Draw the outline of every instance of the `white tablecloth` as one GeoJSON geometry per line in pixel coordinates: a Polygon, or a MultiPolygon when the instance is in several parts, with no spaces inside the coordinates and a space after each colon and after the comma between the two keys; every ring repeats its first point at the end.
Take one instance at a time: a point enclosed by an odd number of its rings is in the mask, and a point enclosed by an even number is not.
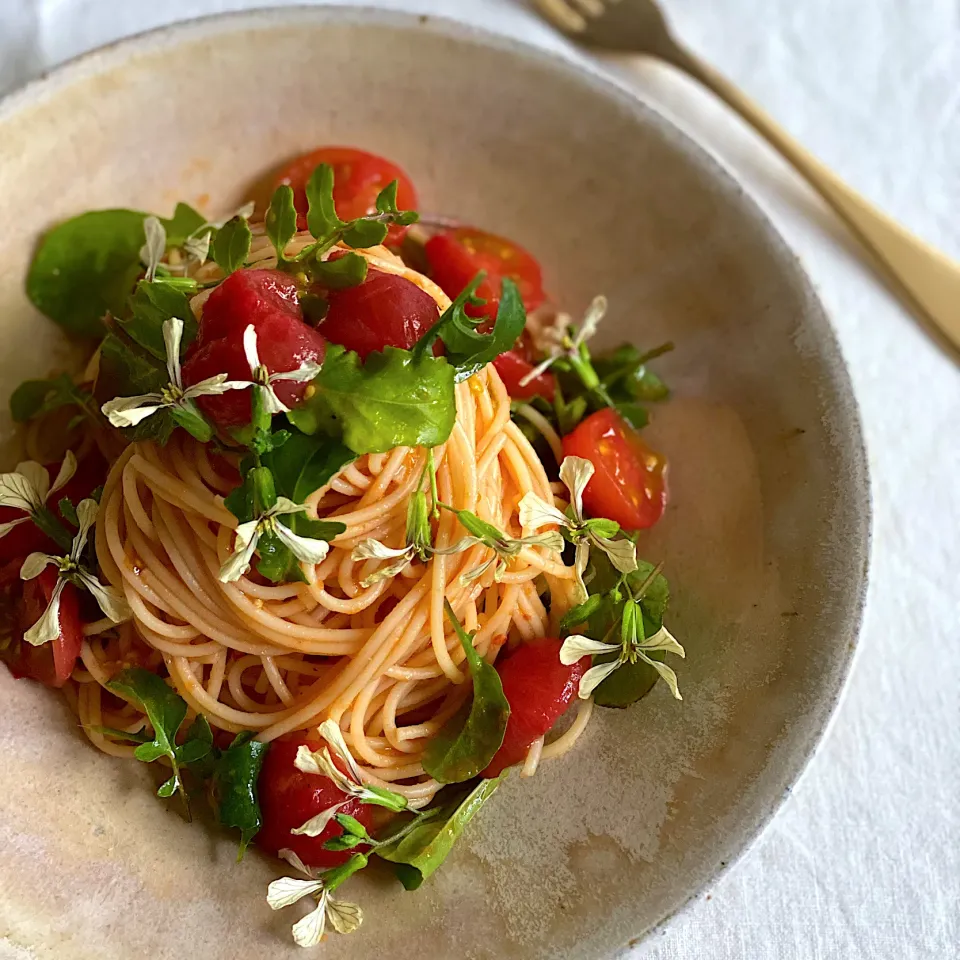
{"type": "MultiPolygon", "coordinates": [[[[736,171],[766,207],[806,264],[836,325],[862,408],[875,494],[875,539],[872,578],[861,651],[851,686],[827,743],[761,843],[729,877],[631,955],[649,960],[949,960],[960,957],[960,371],[924,333],[872,273],[856,243],[786,164],[710,96],[661,65],[639,66],[631,82],[736,171]]],[[[957,0],[665,0],[677,30],[693,47],[753,94],[803,142],[890,213],[953,255],[960,258],[960,5],[957,0]]],[[[221,10],[268,5],[261,0],[0,0],[0,91],[87,48],[163,23],[221,10]]],[[[559,49],[570,48],[519,4],[506,0],[377,0],[382,6],[455,16],[559,49]]]]}

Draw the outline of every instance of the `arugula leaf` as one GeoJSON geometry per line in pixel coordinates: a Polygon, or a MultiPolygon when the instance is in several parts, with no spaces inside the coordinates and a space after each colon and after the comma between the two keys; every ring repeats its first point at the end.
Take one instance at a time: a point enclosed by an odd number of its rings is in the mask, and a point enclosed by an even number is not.
{"type": "Polygon", "coordinates": [[[394,181],[382,190],[376,200],[377,214],[348,221],[341,220],[336,211],[333,195],[334,185],[334,170],[329,164],[321,164],[314,171],[307,183],[305,190],[308,202],[307,227],[311,234],[318,242],[303,253],[318,256],[341,240],[347,245],[356,248],[368,248],[382,243],[387,236],[389,224],[410,225],[420,218],[414,211],[400,211],[395,204],[398,184],[394,181]]]}
{"type": "Polygon", "coordinates": [[[238,215],[229,220],[217,232],[212,244],[212,257],[226,276],[243,266],[250,252],[252,241],[252,235],[247,219],[238,215]]]}
{"type": "MultiPolygon", "coordinates": [[[[101,344],[97,379],[94,388],[94,395],[99,405],[117,396],[134,396],[161,391],[168,383],[167,369],[151,355],[140,352],[125,334],[118,330],[108,334],[101,344]]],[[[167,409],[144,420],[135,427],[122,431],[130,440],[151,440],[165,445],[177,425],[167,409]]]]}
{"type": "Polygon", "coordinates": [[[376,848],[376,855],[395,864],[396,874],[406,890],[416,890],[442,864],[470,821],[498,788],[505,774],[495,779],[484,779],[464,797],[451,803],[421,813],[391,839],[389,838],[376,848]]]}
{"type": "MultiPolygon", "coordinates": [[[[263,464],[270,468],[274,478],[277,493],[300,504],[308,496],[329,482],[336,473],[356,458],[356,454],[337,440],[324,436],[309,436],[295,431],[283,445],[263,456],[263,464]]],[[[299,515],[290,515],[294,519],[299,515]]]]}
{"type": "Polygon", "coordinates": [[[141,743],[133,753],[142,762],[152,762],[162,757],[169,759],[173,775],[157,790],[158,796],[169,797],[179,790],[186,799],[180,768],[182,764],[195,762],[209,753],[212,746],[212,734],[205,718],[199,716],[190,727],[183,745],[177,745],[176,738],[187,712],[187,703],[157,675],[141,668],[127,668],[106,685],[108,689],[141,705],[153,729],[153,740],[141,743]]]}
{"type": "Polygon", "coordinates": [[[279,264],[285,260],[284,251],[287,245],[297,232],[297,212],[295,208],[293,189],[287,184],[282,184],[275,189],[265,219],[265,226],[267,235],[275,249],[279,264]]]}
{"type": "Polygon", "coordinates": [[[357,454],[386,452],[397,446],[436,446],[446,441],[452,431],[456,415],[453,368],[442,358],[424,357],[418,360],[410,352],[389,346],[382,352],[371,353],[363,363],[355,352],[347,352],[341,345],[329,344],[321,371],[311,384],[315,392],[305,403],[287,415],[289,420],[304,433],[312,435],[320,431],[342,436],[345,445],[357,454]]]}
{"type": "Polygon", "coordinates": [[[237,735],[228,748],[220,754],[215,763],[212,779],[218,819],[222,825],[241,830],[241,836],[238,859],[242,859],[248,845],[261,828],[262,820],[258,794],[258,778],[269,744],[253,739],[254,734],[248,730],[237,735]]]}
{"type": "Polygon", "coordinates": [[[417,358],[429,355],[438,337],[445,344],[447,361],[456,368],[456,382],[461,381],[476,373],[499,355],[511,349],[526,325],[526,315],[517,286],[510,278],[503,278],[499,305],[493,328],[489,333],[480,333],[477,328],[488,321],[486,317],[471,317],[466,312],[467,306],[478,306],[486,302],[475,296],[475,291],[486,275],[482,271],[457,297],[429,331],[414,346],[412,351],[417,358]]]}
{"type": "Polygon", "coordinates": [[[139,251],[144,242],[144,213],[124,208],[89,212],[61,223],[46,234],[39,245],[29,270],[26,283],[26,294],[37,308],[69,333],[89,337],[102,337],[104,314],[120,314],[141,270],[139,251]]]}
{"type": "Polygon", "coordinates": [[[169,219],[159,218],[166,234],[166,249],[182,246],[189,237],[207,224],[206,218],[188,204],[179,201],[176,206],[173,216],[169,219]]]}
{"type": "Polygon", "coordinates": [[[359,285],[365,280],[368,272],[368,261],[359,254],[350,252],[334,259],[323,261],[317,261],[308,267],[311,279],[328,289],[337,290],[359,285]]]}
{"type": "Polygon", "coordinates": [[[463,646],[473,686],[472,698],[453,716],[427,745],[423,758],[423,769],[441,783],[462,782],[473,778],[486,768],[502,744],[510,712],[510,706],[504,694],[499,675],[494,667],[478,655],[473,646],[471,636],[465,632],[453,612],[447,600],[445,608],[463,646]]]}
{"type": "Polygon", "coordinates": [[[181,358],[196,337],[198,325],[189,304],[189,299],[184,291],[163,282],[149,282],[144,280],[139,282],[129,303],[130,315],[118,320],[119,325],[133,340],[163,363],[167,362],[162,330],[164,321],[177,316],[184,324],[181,346],[181,358]]]}
{"type": "Polygon", "coordinates": [[[83,414],[94,419],[98,418],[91,393],[74,384],[71,378],[64,373],[56,377],[44,380],[28,380],[21,383],[14,391],[10,398],[10,408],[12,417],[15,422],[23,423],[66,406],[76,406],[83,414]]]}

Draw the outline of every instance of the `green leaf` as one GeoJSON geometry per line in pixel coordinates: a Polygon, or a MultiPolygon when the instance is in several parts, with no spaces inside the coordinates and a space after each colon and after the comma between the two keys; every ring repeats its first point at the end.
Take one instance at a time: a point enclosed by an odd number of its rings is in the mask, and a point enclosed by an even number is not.
{"type": "Polygon", "coordinates": [[[142,269],[138,253],[145,240],[143,222],[147,214],[124,208],[89,212],[68,220],[49,231],[40,243],[27,276],[26,287],[27,296],[36,307],[69,333],[89,337],[102,337],[104,314],[122,314],[129,295],[142,269]]]}
{"type": "Polygon", "coordinates": [[[217,800],[218,821],[225,826],[241,830],[241,839],[238,859],[242,858],[247,846],[263,825],[258,795],[258,778],[269,744],[254,740],[252,732],[245,731],[238,734],[229,747],[221,754],[216,763],[213,776],[213,792],[217,800]]]}
{"type": "Polygon", "coordinates": [[[69,498],[65,497],[59,500],[58,509],[63,520],[74,527],[79,528],[80,525],[75,506],[69,498]]]}
{"type": "Polygon", "coordinates": [[[252,240],[252,236],[248,221],[243,217],[235,216],[218,230],[212,244],[212,257],[225,274],[229,275],[244,265],[250,251],[252,240]]]}
{"type": "Polygon", "coordinates": [[[388,346],[382,353],[372,352],[363,363],[355,352],[347,352],[341,345],[329,344],[321,372],[312,384],[315,391],[312,397],[288,415],[291,422],[303,432],[311,435],[320,431],[342,436],[344,444],[356,454],[386,452],[397,446],[436,446],[446,441],[452,431],[456,415],[453,368],[442,358],[426,357],[418,360],[408,351],[388,346]]]}
{"type": "MultiPolygon", "coordinates": [[[[179,758],[175,741],[176,735],[187,713],[187,703],[157,675],[141,668],[127,668],[106,685],[109,690],[132,700],[143,708],[153,729],[153,740],[139,745],[134,752],[136,758],[145,762],[151,762],[163,756],[168,758],[173,769],[172,784],[168,793],[159,794],[168,797],[182,784],[179,777],[179,758]]],[[[165,789],[170,781],[160,788],[165,789]]]]}
{"type": "Polygon", "coordinates": [[[275,191],[266,214],[265,222],[266,232],[277,254],[278,261],[284,261],[284,251],[287,245],[297,232],[297,213],[294,203],[294,192],[288,184],[281,184],[275,191]]]}
{"type": "MultiPolygon", "coordinates": [[[[108,334],[101,345],[97,379],[94,388],[94,394],[98,405],[116,397],[136,396],[159,391],[166,386],[168,379],[166,368],[151,355],[141,352],[125,334],[118,330],[108,334]]],[[[165,445],[175,428],[175,423],[167,410],[163,410],[144,420],[134,428],[121,431],[130,440],[151,440],[165,445]]]]}
{"type": "Polygon", "coordinates": [[[310,278],[327,289],[343,289],[361,284],[366,278],[368,271],[368,261],[358,254],[350,252],[331,260],[316,262],[309,267],[310,278]]]}
{"type": "Polygon", "coordinates": [[[198,714],[187,731],[184,743],[176,749],[180,764],[190,764],[201,760],[211,752],[213,745],[213,735],[208,721],[202,714],[198,714]]]}
{"type": "MultiPolygon", "coordinates": [[[[595,575],[589,586],[590,592],[602,598],[599,606],[590,614],[585,634],[595,639],[603,639],[614,625],[622,620],[624,603],[629,601],[624,592],[617,599],[615,588],[621,577],[603,553],[594,549],[591,553],[591,565],[595,575]]],[[[603,681],[594,692],[594,702],[599,706],[626,707],[640,699],[650,691],[659,677],[657,670],[639,659],[633,663],[626,663],[603,681]]],[[[660,629],[669,600],[669,586],[665,577],[659,573],[654,576],[655,566],[644,560],[638,560],[638,568],[626,576],[626,584],[635,592],[647,584],[639,601],[644,638],[651,636],[660,629]]],[[[616,654],[593,658],[595,665],[614,659],[616,654]]],[[[653,659],[663,660],[664,655],[661,651],[651,654],[653,659]]]]}
{"type": "Polygon", "coordinates": [[[407,890],[417,889],[444,861],[470,821],[498,788],[503,779],[503,773],[499,778],[483,780],[462,799],[424,812],[399,832],[393,840],[389,840],[375,849],[378,856],[397,865],[397,875],[407,890]]]}
{"type": "Polygon", "coordinates": [[[353,221],[343,229],[341,236],[342,241],[350,247],[363,249],[373,247],[383,243],[387,236],[389,227],[386,223],[371,219],[361,218],[353,221]]]}
{"type": "Polygon", "coordinates": [[[64,373],[56,377],[44,380],[27,380],[20,384],[14,391],[10,399],[10,408],[13,421],[22,423],[66,406],[74,406],[95,420],[96,416],[92,394],[74,384],[71,378],[64,373]]]}
{"type": "Polygon", "coordinates": [[[356,458],[356,454],[337,440],[323,435],[309,436],[295,431],[285,444],[262,457],[264,465],[270,468],[274,478],[277,493],[299,503],[329,482],[337,472],[356,458]]]}
{"type": "Polygon", "coordinates": [[[189,305],[189,299],[184,292],[163,282],[140,281],[130,301],[130,314],[118,321],[122,329],[137,343],[162,362],[166,364],[166,353],[162,332],[163,322],[176,316],[184,322],[184,330],[181,343],[181,358],[197,335],[197,322],[189,305]]]}
{"type": "Polygon", "coordinates": [[[319,240],[335,234],[346,225],[337,215],[333,198],[334,178],[333,168],[327,164],[320,164],[314,171],[307,183],[305,190],[308,202],[307,227],[312,236],[319,240]]]}
{"type": "Polygon", "coordinates": [[[182,246],[189,237],[207,224],[206,218],[188,204],[180,202],[176,205],[173,217],[167,219],[159,218],[166,232],[166,243],[167,249],[182,246]]]}
{"type": "Polygon", "coordinates": [[[499,355],[511,349],[523,330],[526,322],[526,315],[517,286],[510,278],[503,278],[499,306],[492,331],[482,334],[477,328],[487,321],[485,317],[470,317],[465,307],[484,303],[473,295],[484,276],[481,272],[460,294],[432,327],[412,349],[417,357],[429,354],[438,337],[445,345],[447,362],[456,368],[457,383],[476,373],[499,355]]]}
{"type": "Polygon", "coordinates": [[[465,652],[473,687],[472,696],[427,745],[423,758],[423,769],[441,783],[456,783],[472,779],[487,767],[502,744],[510,712],[510,706],[504,694],[499,675],[494,667],[478,655],[473,646],[471,636],[463,630],[447,603],[447,613],[453,623],[465,652]]]}
{"type": "Polygon", "coordinates": [[[380,213],[398,213],[397,200],[397,196],[399,184],[398,180],[394,180],[381,190],[376,199],[375,208],[380,213]]]}

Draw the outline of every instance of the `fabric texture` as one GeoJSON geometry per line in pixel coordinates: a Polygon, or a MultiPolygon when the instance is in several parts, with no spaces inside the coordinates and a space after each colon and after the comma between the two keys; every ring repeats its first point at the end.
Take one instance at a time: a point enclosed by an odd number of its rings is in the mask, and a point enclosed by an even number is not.
{"type": "MultiPolygon", "coordinates": [[[[811,189],[779,156],[709,94],[662,64],[620,61],[612,68],[722,160],[766,208],[805,264],[836,327],[862,409],[873,484],[875,519],[871,583],[858,662],[831,733],[803,779],[761,841],[727,877],[629,955],[648,960],[939,960],[960,957],[960,431],[960,369],[879,280],[863,250],[811,189]]],[[[959,0],[804,0],[665,1],[678,35],[759,101],[803,143],[882,208],[955,258],[960,258],[960,19],[959,0]]],[[[0,0],[0,92],[85,49],[171,21],[224,10],[268,6],[265,0],[153,0],[0,0]]],[[[383,7],[452,16],[579,56],[524,6],[507,0],[377,0],[383,7]]]]}

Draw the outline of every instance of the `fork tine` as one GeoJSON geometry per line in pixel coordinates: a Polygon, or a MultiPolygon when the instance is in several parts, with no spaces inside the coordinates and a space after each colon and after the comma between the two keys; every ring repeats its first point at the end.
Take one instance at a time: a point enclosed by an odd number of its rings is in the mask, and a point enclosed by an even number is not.
{"type": "Polygon", "coordinates": [[[567,0],[534,0],[535,4],[544,16],[562,30],[569,33],[581,33],[587,28],[587,21],[581,14],[568,5],[567,0]]]}
{"type": "Polygon", "coordinates": [[[574,5],[585,15],[593,18],[597,18],[603,15],[605,10],[605,5],[603,0],[573,0],[574,5]]]}

